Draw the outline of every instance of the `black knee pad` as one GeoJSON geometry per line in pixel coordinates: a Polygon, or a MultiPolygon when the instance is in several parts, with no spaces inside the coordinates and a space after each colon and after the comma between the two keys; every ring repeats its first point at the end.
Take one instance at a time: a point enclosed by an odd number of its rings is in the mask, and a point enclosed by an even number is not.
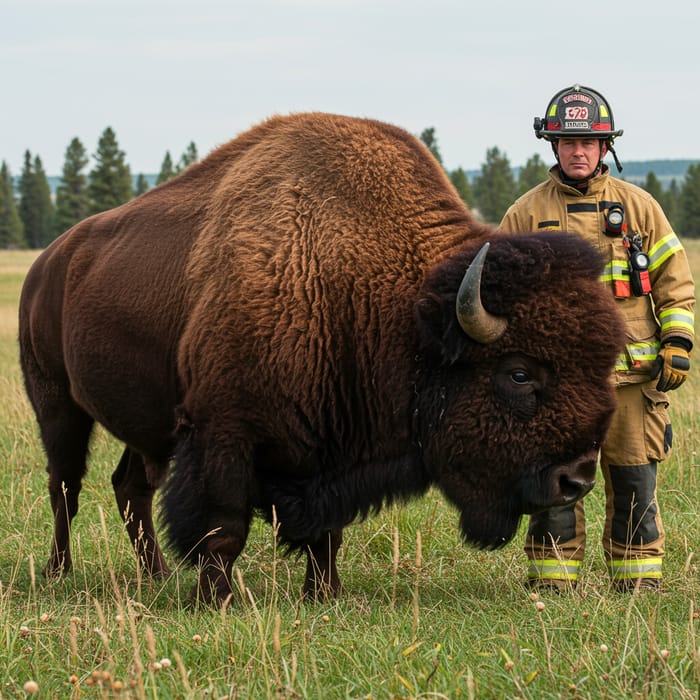
{"type": "Polygon", "coordinates": [[[552,541],[556,544],[572,540],[576,535],[575,503],[561,508],[553,508],[531,516],[528,532],[528,537],[538,544],[551,545],[552,541]]]}
{"type": "Polygon", "coordinates": [[[657,464],[653,462],[643,465],[622,467],[611,465],[609,470],[614,496],[614,510],[611,535],[614,541],[636,546],[655,541],[660,536],[655,520],[657,506],[653,499],[656,486],[657,464]]]}

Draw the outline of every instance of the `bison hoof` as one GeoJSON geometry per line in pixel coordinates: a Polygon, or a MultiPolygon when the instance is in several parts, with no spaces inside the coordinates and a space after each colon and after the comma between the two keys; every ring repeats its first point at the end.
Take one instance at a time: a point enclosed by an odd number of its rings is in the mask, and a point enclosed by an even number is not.
{"type": "Polygon", "coordinates": [[[224,607],[228,606],[231,600],[233,593],[230,583],[227,578],[223,576],[219,576],[214,579],[201,575],[197,584],[191,591],[189,597],[189,605],[194,608],[203,606],[214,607],[212,606],[224,607]]]}
{"type": "Polygon", "coordinates": [[[147,576],[152,579],[163,579],[169,577],[172,572],[164,560],[154,561],[150,567],[146,562],[142,561],[143,568],[147,576]]]}
{"type": "Polygon", "coordinates": [[[342,587],[339,582],[325,583],[319,583],[315,581],[310,582],[306,581],[304,586],[303,593],[303,598],[305,602],[317,603],[322,603],[331,601],[339,597],[342,592],[342,587]]]}
{"type": "Polygon", "coordinates": [[[217,607],[222,608],[227,608],[232,600],[233,595],[232,591],[224,595],[223,593],[214,595],[208,594],[204,594],[199,585],[196,585],[191,591],[188,597],[187,606],[192,609],[217,607]]]}
{"type": "Polygon", "coordinates": [[[169,567],[166,565],[164,566],[157,567],[147,572],[150,578],[157,579],[164,579],[169,577],[172,573],[169,567]]]}
{"type": "Polygon", "coordinates": [[[68,573],[72,567],[72,561],[68,558],[52,558],[47,563],[42,572],[45,578],[49,581],[53,581],[58,580],[68,573]]]}

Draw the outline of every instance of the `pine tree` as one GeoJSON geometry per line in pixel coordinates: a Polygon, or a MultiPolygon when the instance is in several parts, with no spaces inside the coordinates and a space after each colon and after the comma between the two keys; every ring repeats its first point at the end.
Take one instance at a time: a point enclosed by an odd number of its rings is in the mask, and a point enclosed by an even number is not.
{"type": "Polygon", "coordinates": [[[36,206],[34,201],[35,195],[31,153],[27,150],[24,155],[24,163],[18,186],[20,200],[19,198],[18,212],[22,223],[26,241],[30,248],[39,248],[38,237],[38,223],[35,219],[36,206]]]}
{"type": "MultiPolygon", "coordinates": [[[[450,172],[445,171],[453,185],[464,202],[470,208],[474,206],[474,196],[466,174],[462,168],[460,167],[450,172]]],[[[435,127],[429,127],[422,131],[419,138],[424,143],[440,165],[444,168],[442,157],[439,148],[435,127]]]]}
{"type": "Polygon", "coordinates": [[[52,197],[51,189],[40,157],[36,156],[34,160],[34,173],[40,206],[41,238],[41,247],[44,247],[54,239],[53,229],[55,212],[55,206],[52,197]]]}
{"type": "Polygon", "coordinates": [[[676,227],[679,209],[680,191],[676,178],[672,178],[668,188],[664,194],[662,205],[667,217],[674,228],[676,227]]]}
{"type": "Polygon", "coordinates": [[[426,145],[441,166],[443,163],[437,142],[437,138],[434,127],[425,128],[420,135],[420,140],[426,145]]]}
{"type": "Polygon", "coordinates": [[[52,226],[53,208],[50,190],[41,160],[38,156],[32,161],[30,151],[25,151],[24,165],[19,184],[20,201],[19,206],[19,215],[23,224],[25,240],[30,248],[44,248],[52,238],[51,224],[52,226]]]}
{"type": "Polygon", "coordinates": [[[137,178],[136,183],[135,191],[135,195],[138,196],[146,192],[149,188],[149,184],[146,178],[143,173],[140,173],[137,178]]]}
{"type": "Polygon", "coordinates": [[[653,171],[648,171],[645,181],[642,185],[642,188],[650,194],[661,206],[670,222],[671,220],[671,210],[674,208],[671,202],[672,194],[664,191],[660,181],[653,171]]]}
{"type": "Polygon", "coordinates": [[[111,127],[107,127],[99,139],[97,151],[94,155],[96,165],[89,174],[88,185],[91,213],[95,213],[113,208],[131,199],[133,195],[132,179],[129,166],[125,163],[125,153],[119,148],[115,133],[111,127]]]}
{"type": "Polygon", "coordinates": [[[162,184],[173,177],[176,173],[173,164],[171,156],[169,151],[167,151],[162,162],[160,172],[158,176],[156,181],[156,185],[162,184]]]}
{"type": "Polygon", "coordinates": [[[89,161],[85,147],[78,138],[73,138],[66,150],[61,179],[56,191],[56,208],[54,222],[54,234],[58,235],[67,230],[75,224],[87,217],[90,211],[90,200],[87,188],[87,178],[83,171],[89,161]]]}
{"type": "Polygon", "coordinates": [[[449,177],[453,185],[462,199],[469,208],[473,208],[475,204],[475,200],[472,190],[465,172],[461,167],[459,167],[449,173],[449,177]]]}
{"type": "Polygon", "coordinates": [[[516,196],[520,196],[534,187],[547,179],[548,175],[548,167],[542,160],[538,154],[534,154],[527,161],[524,167],[521,168],[519,172],[516,192],[516,196]]]}
{"type": "Polygon", "coordinates": [[[514,200],[516,189],[511,167],[508,159],[505,154],[502,155],[496,146],[487,151],[486,160],[481,169],[481,175],[477,176],[474,183],[475,194],[479,211],[485,221],[495,224],[500,222],[507,209],[514,200]]]}
{"type": "Polygon", "coordinates": [[[25,245],[22,222],[19,216],[16,203],[13,180],[7,164],[4,160],[0,167],[0,248],[19,248],[25,245]]]}
{"type": "Polygon", "coordinates": [[[683,236],[691,238],[696,238],[700,237],[700,163],[689,166],[683,183],[681,187],[679,199],[679,210],[680,230],[683,236]]]}
{"type": "Polygon", "coordinates": [[[653,171],[648,171],[644,184],[642,186],[650,195],[660,203],[663,201],[663,191],[661,183],[653,171]]]}
{"type": "Polygon", "coordinates": [[[198,161],[198,152],[195,144],[192,140],[185,151],[181,156],[176,169],[176,173],[180,173],[190,165],[198,161]]]}

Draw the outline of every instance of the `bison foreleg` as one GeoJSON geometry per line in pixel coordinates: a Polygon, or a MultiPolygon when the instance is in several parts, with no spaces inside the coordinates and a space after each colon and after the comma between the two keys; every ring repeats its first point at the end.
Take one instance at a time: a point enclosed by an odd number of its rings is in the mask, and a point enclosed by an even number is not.
{"type": "Polygon", "coordinates": [[[160,577],[169,575],[170,571],[158,543],[152,516],[152,501],[162,473],[166,468],[155,465],[150,469],[150,479],[142,456],[127,447],[124,452],[116,469],[112,476],[112,482],[119,511],[125,523],[128,534],[141,563],[150,577],[160,577]]]}
{"type": "Polygon", "coordinates": [[[216,603],[223,606],[228,601],[232,593],[232,568],[235,560],[243,549],[246,538],[232,535],[225,535],[213,534],[206,540],[206,553],[202,557],[200,562],[201,566],[198,581],[190,596],[191,603],[195,605],[202,603],[207,604],[216,603]]]}
{"type": "Polygon", "coordinates": [[[205,429],[181,428],[178,434],[178,444],[163,495],[163,510],[168,539],[181,555],[200,567],[198,582],[190,596],[192,604],[226,603],[232,593],[231,575],[233,564],[245,546],[253,513],[253,500],[250,490],[252,480],[250,454],[238,454],[228,446],[230,430],[223,429],[217,433],[209,426],[205,429]]]}
{"type": "Polygon", "coordinates": [[[336,565],[337,553],[342,542],[342,527],[328,532],[316,542],[307,546],[307,566],[303,592],[305,599],[323,601],[338,597],[341,587],[336,565]]]}

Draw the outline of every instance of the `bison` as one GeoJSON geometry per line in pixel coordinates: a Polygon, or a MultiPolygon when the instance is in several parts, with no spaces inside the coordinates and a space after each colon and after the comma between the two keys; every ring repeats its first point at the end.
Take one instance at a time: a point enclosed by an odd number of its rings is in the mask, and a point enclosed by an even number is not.
{"type": "Polygon", "coordinates": [[[252,518],[257,512],[277,524],[279,539],[291,549],[307,553],[304,593],[312,597],[335,595],[341,587],[335,562],[344,527],[389,503],[409,499],[436,485],[459,512],[463,539],[482,548],[497,548],[512,539],[522,514],[569,503],[588,493],[594,482],[597,454],[615,405],[609,375],[622,345],[622,325],[609,292],[599,283],[600,255],[575,235],[556,233],[506,235],[478,222],[463,204],[439,164],[416,138],[396,126],[373,120],[313,113],[272,117],[219,148],[174,179],[117,208],[88,218],[62,235],[41,254],[27,275],[20,302],[20,349],[23,374],[48,459],[49,488],[55,531],[46,573],[54,575],[70,569],[69,529],[77,509],[91,430],[97,421],[126,445],[112,480],[118,505],[141,560],[153,576],[168,572],[153,529],[153,491],[165,480],[162,515],[169,540],[179,553],[201,568],[192,596],[203,601],[224,601],[231,592],[232,565],[244,547],[252,518]]]}

